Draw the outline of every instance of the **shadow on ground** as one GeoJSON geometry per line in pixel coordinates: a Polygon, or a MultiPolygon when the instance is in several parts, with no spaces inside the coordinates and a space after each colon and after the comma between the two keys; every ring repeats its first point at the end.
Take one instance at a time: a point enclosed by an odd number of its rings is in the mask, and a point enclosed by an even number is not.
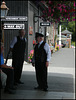
{"type": "Polygon", "coordinates": [[[17,86],[16,94],[12,95],[14,94],[4,94],[3,89],[1,91],[1,99],[5,99],[3,100],[8,99],[52,99],[50,100],[55,99],[53,100],[58,99],[58,100],[63,99],[68,99],[66,98],[70,99],[69,98],[73,99],[74,97],[74,84],[73,86],[74,82],[73,77],[71,74],[65,74],[49,73],[48,76],[48,83],[49,89],[48,87],[48,92],[46,92],[34,90],[34,87],[37,86],[35,74],[35,72],[23,71],[22,77],[21,80],[25,83],[17,86]]]}
{"type": "MultiPolygon", "coordinates": [[[[48,88],[49,86],[48,90],[54,92],[66,92],[73,93],[74,91],[74,80],[72,75],[70,74],[63,74],[53,73],[49,73],[48,76],[48,88]]],[[[34,90],[34,87],[37,86],[35,74],[35,72],[28,72],[24,71],[22,77],[21,81],[22,80],[24,83],[23,85],[19,85],[18,88],[20,90],[34,90]]]]}

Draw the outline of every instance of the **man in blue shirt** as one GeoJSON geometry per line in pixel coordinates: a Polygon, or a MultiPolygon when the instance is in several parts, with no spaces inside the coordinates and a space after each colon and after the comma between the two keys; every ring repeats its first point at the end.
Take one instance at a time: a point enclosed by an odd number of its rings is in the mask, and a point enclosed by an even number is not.
{"type": "Polygon", "coordinates": [[[0,77],[1,75],[0,84],[0,89],[4,88],[6,86],[6,82],[7,76],[0,68],[0,77]]]}
{"type": "Polygon", "coordinates": [[[0,70],[2,70],[7,76],[6,85],[4,91],[6,93],[14,94],[15,93],[14,89],[16,88],[13,87],[14,83],[14,72],[13,67],[8,66],[4,64],[4,60],[3,56],[2,52],[3,54],[4,48],[3,43],[0,43],[1,47],[0,48],[1,52],[0,53],[0,70]]]}

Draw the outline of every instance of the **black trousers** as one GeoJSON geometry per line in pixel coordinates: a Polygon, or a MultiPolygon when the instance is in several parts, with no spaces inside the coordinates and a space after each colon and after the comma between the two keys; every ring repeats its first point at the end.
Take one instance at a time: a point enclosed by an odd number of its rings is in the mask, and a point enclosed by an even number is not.
{"type": "Polygon", "coordinates": [[[1,72],[0,75],[0,90],[2,87],[1,76],[1,72]]]}
{"type": "Polygon", "coordinates": [[[14,69],[14,82],[18,82],[20,80],[22,72],[23,65],[24,59],[23,57],[14,57],[12,60],[12,66],[14,69]]]}
{"type": "Polygon", "coordinates": [[[12,69],[6,68],[2,68],[2,70],[7,76],[6,84],[6,88],[12,88],[14,84],[14,70],[12,69]]]}
{"type": "Polygon", "coordinates": [[[36,76],[37,82],[39,87],[44,88],[42,89],[47,88],[48,88],[47,81],[47,68],[45,64],[45,63],[38,62],[35,64],[36,76]]]}

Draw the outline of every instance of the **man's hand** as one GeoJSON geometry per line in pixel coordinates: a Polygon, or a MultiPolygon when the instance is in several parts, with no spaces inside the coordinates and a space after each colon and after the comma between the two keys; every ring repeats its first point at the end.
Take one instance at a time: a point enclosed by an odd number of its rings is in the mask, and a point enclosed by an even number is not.
{"type": "Polygon", "coordinates": [[[33,68],[35,65],[33,62],[32,64],[33,68]]]}
{"type": "Polygon", "coordinates": [[[2,72],[1,68],[0,71],[1,72],[2,72]]]}
{"type": "Polygon", "coordinates": [[[47,60],[46,65],[47,68],[49,66],[49,62],[47,60]]]}
{"type": "Polygon", "coordinates": [[[8,68],[13,69],[15,68],[8,66],[8,68]]]}
{"type": "Polygon", "coordinates": [[[11,67],[9,68],[13,69],[15,68],[11,67]]]}
{"type": "Polygon", "coordinates": [[[0,68],[6,68],[15,69],[13,67],[9,66],[8,66],[5,64],[4,64],[0,66],[2,67],[0,68]]]}

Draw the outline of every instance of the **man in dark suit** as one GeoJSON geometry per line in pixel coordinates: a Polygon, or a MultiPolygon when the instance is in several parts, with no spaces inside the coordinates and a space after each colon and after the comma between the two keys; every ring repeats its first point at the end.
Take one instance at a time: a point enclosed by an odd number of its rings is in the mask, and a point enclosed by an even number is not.
{"type": "Polygon", "coordinates": [[[20,79],[21,77],[22,71],[24,59],[25,52],[26,44],[25,31],[22,29],[19,30],[19,35],[15,37],[14,38],[11,43],[10,48],[10,49],[12,52],[12,67],[14,67],[14,84],[23,84],[23,81],[22,83],[20,79]]]}
{"type": "Polygon", "coordinates": [[[44,35],[40,33],[37,32],[36,35],[36,39],[38,42],[34,49],[34,56],[32,62],[33,67],[35,64],[36,76],[36,77],[38,85],[39,86],[35,87],[35,89],[39,89],[45,91],[47,91],[48,86],[47,83],[47,67],[48,67],[51,55],[51,52],[48,44],[43,41],[43,39],[44,35]]]}

